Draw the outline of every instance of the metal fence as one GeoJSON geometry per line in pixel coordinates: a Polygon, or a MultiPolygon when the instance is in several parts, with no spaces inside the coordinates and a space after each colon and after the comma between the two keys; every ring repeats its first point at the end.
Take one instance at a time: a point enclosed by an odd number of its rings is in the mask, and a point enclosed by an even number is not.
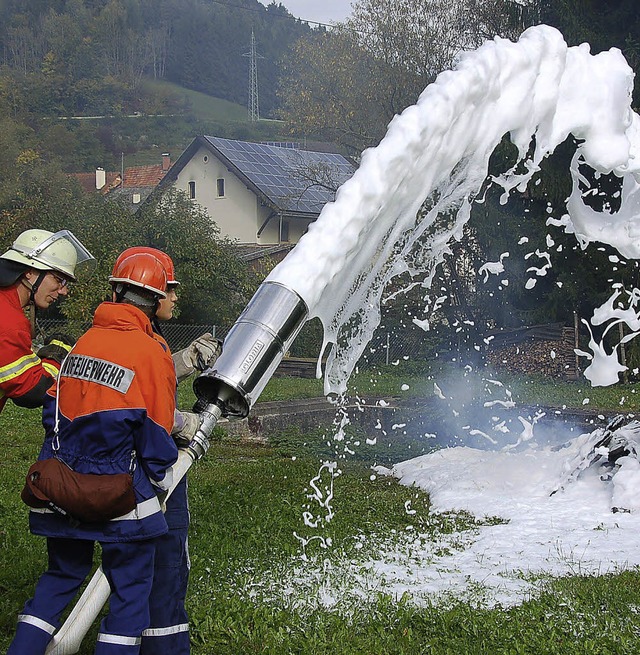
{"type": "MultiPolygon", "coordinates": [[[[367,346],[359,363],[360,369],[405,361],[416,363],[430,361],[435,355],[434,344],[429,342],[422,330],[406,330],[394,333],[381,330],[375,333],[371,341],[367,346]]],[[[486,357],[490,359],[490,353],[528,341],[560,342],[564,340],[567,344],[567,355],[565,365],[565,373],[575,375],[576,369],[575,356],[573,352],[573,328],[556,325],[543,325],[491,333],[482,345],[481,352],[469,351],[481,358],[486,357]]],[[[162,333],[173,353],[187,346],[196,338],[206,332],[213,334],[217,338],[223,341],[231,326],[199,325],[167,322],[162,324],[162,333]]],[[[65,320],[46,320],[38,320],[39,336],[35,338],[36,343],[44,341],[44,337],[59,333],[70,333],[76,337],[89,328],[90,322],[81,326],[68,324],[65,320]]],[[[321,346],[321,339],[305,341],[303,347],[291,352],[295,359],[307,358],[316,360],[321,346]]],[[[456,352],[456,347],[450,344],[447,353],[456,352]]],[[[437,352],[444,354],[444,344],[437,347],[437,352]]],[[[536,358],[532,351],[531,357],[536,358]]]]}
{"type": "MultiPolygon", "coordinates": [[[[413,360],[424,357],[424,343],[415,335],[402,335],[402,337],[386,332],[380,332],[375,335],[365,351],[362,365],[373,364],[387,364],[407,358],[413,360]]],[[[222,341],[232,326],[221,326],[201,324],[184,324],[168,322],[161,325],[162,333],[169,345],[171,350],[175,352],[189,345],[192,341],[203,333],[208,332],[222,341]]],[[[80,325],[70,325],[63,320],[38,319],[38,335],[34,341],[41,342],[47,337],[57,333],[64,333],[78,336],[87,330],[91,326],[90,322],[80,325]]],[[[321,345],[321,341],[307,343],[303,352],[294,352],[299,357],[317,358],[321,345]]]]}
{"type": "MultiPolygon", "coordinates": [[[[196,338],[206,332],[211,333],[215,337],[222,340],[230,329],[229,327],[223,327],[212,325],[197,325],[173,323],[170,322],[162,325],[162,333],[172,351],[177,351],[187,346],[196,338]]],[[[91,325],[91,323],[87,323],[80,326],[71,326],[64,320],[46,320],[38,320],[38,335],[35,340],[40,341],[46,337],[58,333],[66,333],[77,334],[86,331],[91,325]]]]}

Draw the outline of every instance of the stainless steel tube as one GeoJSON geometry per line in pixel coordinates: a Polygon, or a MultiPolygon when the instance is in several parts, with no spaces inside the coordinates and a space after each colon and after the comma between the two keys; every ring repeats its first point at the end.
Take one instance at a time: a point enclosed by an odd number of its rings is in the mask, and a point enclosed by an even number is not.
{"type": "Polygon", "coordinates": [[[194,391],[200,403],[216,404],[222,407],[222,415],[227,416],[245,417],[261,393],[308,317],[308,309],[304,301],[294,290],[275,282],[265,282],[259,288],[224,340],[223,351],[213,367],[203,372],[194,382],[194,391]]]}

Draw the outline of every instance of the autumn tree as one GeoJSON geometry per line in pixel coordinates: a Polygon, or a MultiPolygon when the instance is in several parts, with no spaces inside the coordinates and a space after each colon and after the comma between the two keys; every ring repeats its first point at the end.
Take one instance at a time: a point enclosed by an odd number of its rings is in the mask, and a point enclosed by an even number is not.
{"type": "Polygon", "coordinates": [[[320,136],[342,145],[352,154],[358,154],[365,148],[378,140],[390,116],[375,93],[370,95],[371,88],[366,81],[376,79],[376,62],[367,59],[362,52],[355,47],[351,35],[341,29],[333,32],[316,31],[308,37],[297,42],[284,67],[284,76],[280,83],[280,94],[283,106],[280,116],[288,122],[295,135],[320,136]]]}
{"type": "Polygon", "coordinates": [[[408,106],[415,103],[423,89],[442,71],[451,67],[462,51],[475,48],[490,35],[501,34],[509,37],[522,30],[523,10],[514,10],[510,2],[467,0],[357,0],[353,5],[352,17],[332,31],[317,30],[299,40],[286,60],[280,91],[283,107],[280,115],[289,122],[297,135],[321,136],[341,145],[351,154],[359,155],[364,148],[376,145],[384,134],[390,120],[408,106]],[[491,31],[498,26],[502,29],[497,32],[491,31]]]}

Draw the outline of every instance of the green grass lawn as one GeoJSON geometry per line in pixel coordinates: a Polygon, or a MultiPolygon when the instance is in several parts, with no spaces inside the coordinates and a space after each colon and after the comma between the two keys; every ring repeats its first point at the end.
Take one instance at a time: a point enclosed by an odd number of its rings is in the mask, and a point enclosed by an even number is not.
{"type": "Polygon", "coordinates": [[[144,84],[151,90],[169,92],[187,100],[190,108],[190,113],[197,119],[205,121],[225,121],[248,122],[248,117],[247,107],[222,99],[213,97],[203,93],[185,88],[165,80],[145,80],[144,84]]]}
{"type": "MultiPolygon", "coordinates": [[[[462,600],[416,607],[407,596],[397,600],[384,593],[365,597],[349,596],[331,609],[316,601],[326,596],[325,578],[333,570],[355,571],[380,547],[382,534],[386,548],[406,527],[406,501],[417,511],[411,520],[435,540],[444,534],[464,536],[478,528],[478,521],[467,514],[430,515],[428,496],[386,478],[372,479],[367,461],[340,462],[341,475],[334,480],[333,520],[320,520],[318,528],[309,528],[301,518],[308,508],[310,480],[318,475],[321,460],[293,438],[285,449],[273,445],[245,443],[224,438],[214,441],[208,454],[189,474],[192,523],[190,535],[191,575],[188,601],[194,655],[236,655],[250,653],[317,655],[334,654],[452,654],[630,654],[640,652],[640,632],[637,619],[640,608],[640,575],[638,571],[595,577],[569,577],[553,582],[543,594],[514,608],[478,608],[462,600]],[[304,550],[296,536],[311,540],[304,550]]],[[[0,649],[6,649],[15,628],[16,617],[45,564],[44,539],[28,534],[27,512],[18,495],[27,469],[37,454],[41,437],[39,412],[19,409],[9,403],[0,417],[0,445],[4,454],[0,464],[0,649]]],[[[292,397],[295,391],[306,394],[316,381],[273,379],[261,399],[292,397]]],[[[187,408],[193,397],[188,383],[180,387],[180,405],[187,408]]],[[[95,627],[79,653],[92,653],[95,627]]],[[[392,392],[402,375],[393,382],[387,374],[385,383],[392,392]]]]}
{"type": "MultiPolygon", "coordinates": [[[[403,399],[434,397],[434,382],[444,391],[454,393],[463,387],[466,393],[480,395],[486,389],[495,390],[495,386],[487,380],[499,380],[510,393],[514,402],[523,405],[614,412],[636,412],[640,403],[640,383],[617,384],[609,387],[591,387],[587,380],[571,381],[533,376],[525,378],[484,370],[471,372],[444,366],[424,367],[424,371],[416,371],[414,367],[382,366],[354,374],[350,380],[348,393],[351,397],[362,396],[373,398],[393,397],[403,399]]],[[[259,401],[273,401],[290,399],[319,397],[323,395],[323,381],[316,379],[290,378],[271,378],[261,396],[259,401]]]]}

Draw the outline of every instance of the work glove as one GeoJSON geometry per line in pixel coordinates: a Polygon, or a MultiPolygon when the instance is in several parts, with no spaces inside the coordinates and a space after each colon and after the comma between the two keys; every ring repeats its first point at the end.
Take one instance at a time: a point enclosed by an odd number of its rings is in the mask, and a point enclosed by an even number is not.
{"type": "Polygon", "coordinates": [[[51,369],[49,372],[56,376],[64,360],[73,347],[74,343],[72,339],[66,335],[62,334],[55,334],[47,338],[46,342],[36,353],[38,357],[42,360],[47,370],[49,370],[48,363],[51,369]]]}
{"type": "Polygon", "coordinates": [[[171,434],[175,441],[178,447],[184,447],[188,446],[200,426],[201,420],[199,414],[188,412],[182,412],[175,409],[174,416],[174,423],[171,434]]]}
{"type": "Polygon", "coordinates": [[[195,370],[202,371],[212,366],[222,351],[222,346],[220,341],[216,339],[210,333],[206,333],[195,339],[188,347],[173,354],[173,358],[178,383],[191,375],[195,370]]]}

